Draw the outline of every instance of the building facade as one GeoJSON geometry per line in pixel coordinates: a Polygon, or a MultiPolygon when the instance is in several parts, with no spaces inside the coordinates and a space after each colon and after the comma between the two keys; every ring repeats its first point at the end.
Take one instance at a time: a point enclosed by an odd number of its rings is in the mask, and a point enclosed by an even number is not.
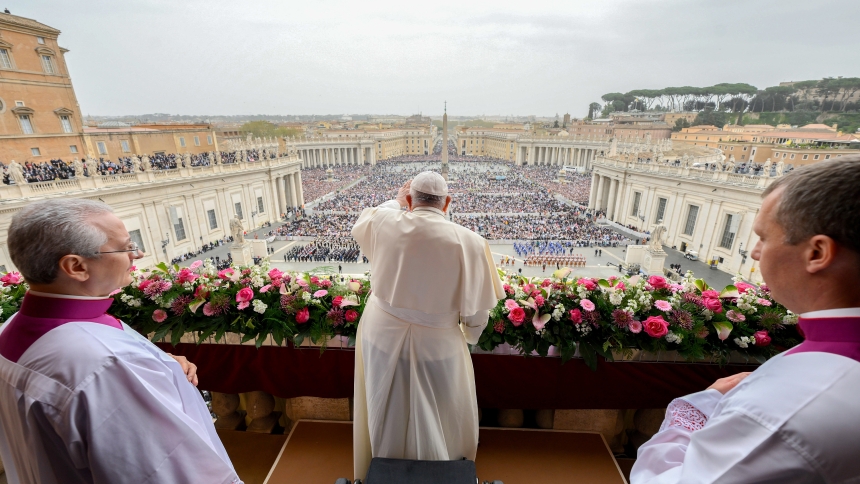
{"type": "Polygon", "coordinates": [[[11,160],[43,162],[55,158],[74,156],[84,152],[83,121],[72,84],[65,58],[66,50],[58,45],[59,30],[29,19],[0,12],[0,161],[8,164],[11,160]]]}
{"type": "Polygon", "coordinates": [[[290,207],[298,207],[304,204],[301,182],[301,160],[294,155],[259,161],[130,173],[104,176],[98,175],[46,182],[17,185],[0,185],[0,270],[12,270],[14,266],[9,256],[6,240],[9,225],[16,212],[33,201],[48,198],[83,198],[102,201],[111,206],[125,225],[133,239],[147,254],[139,263],[143,267],[171,260],[178,255],[199,250],[203,245],[230,235],[229,220],[238,215],[247,230],[258,227],[265,222],[275,223],[290,207]]]}

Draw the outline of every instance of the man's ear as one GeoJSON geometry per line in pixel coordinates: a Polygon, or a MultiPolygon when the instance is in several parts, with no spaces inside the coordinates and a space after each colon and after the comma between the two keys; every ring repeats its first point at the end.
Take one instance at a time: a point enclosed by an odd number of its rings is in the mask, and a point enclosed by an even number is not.
{"type": "Polygon", "coordinates": [[[86,259],[78,255],[69,254],[62,257],[59,262],[59,271],[75,281],[83,282],[88,280],[90,276],[86,259]]]}
{"type": "Polygon", "coordinates": [[[826,235],[815,235],[807,241],[807,248],[806,252],[807,256],[807,271],[810,273],[816,273],[830,267],[835,261],[838,249],[837,244],[832,238],[826,235]]]}
{"type": "Polygon", "coordinates": [[[413,209],[413,200],[411,194],[407,194],[406,197],[406,198],[408,209],[411,212],[413,209]]]}
{"type": "Polygon", "coordinates": [[[450,203],[452,200],[451,196],[450,195],[446,197],[446,199],[445,204],[442,210],[443,212],[447,213],[450,203]]]}

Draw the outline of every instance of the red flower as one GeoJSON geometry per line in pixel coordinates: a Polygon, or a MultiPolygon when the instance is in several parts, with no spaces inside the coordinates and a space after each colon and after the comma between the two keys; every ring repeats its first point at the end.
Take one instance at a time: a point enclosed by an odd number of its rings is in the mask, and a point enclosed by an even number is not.
{"type": "Polygon", "coordinates": [[[552,282],[550,279],[546,279],[541,283],[541,287],[545,287],[544,288],[549,286],[553,283],[552,282]]]}
{"type": "Polygon", "coordinates": [[[768,334],[767,330],[762,330],[754,333],[755,342],[756,346],[767,346],[771,343],[771,339],[768,334]]]}
{"type": "Polygon", "coordinates": [[[643,324],[645,332],[650,336],[654,338],[662,337],[668,333],[668,324],[661,316],[651,316],[646,319],[643,324]]]}
{"type": "Polygon", "coordinates": [[[333,298],[332,302],[332,306],[335,307],[340,307],[342,303],[343,299],[343,297],[341,296],[337,296],[333,298]]]}
{"type": "Polygon", "coordinates": [[[344,319],[348,322],[353,322],[357,320],[359,316],[359,314],[356,310],[350,309],[346,311],[344,315],[344,319]]]}
{"type": "Polygon", "coordinates": [[[310,315],[309,314],[309,310],[306,306],[296,313],[296,321],[299,325],[300,324],[306,323],[309,319],[310,315]]]}
{"type": "Polygon", "coordinates": [[[720,299],[708,298],[704,298],[703,301],[704,306],[709,310],[714,311],[712,312],[718,313],[722,312],[722,307],[720,299]]]}
{"type": "Polygon", "coordinates": [[[313,284],[319,284],[319,278],[316,276],[311,276],[310,278],[310,282],[313,284]]]}
{"type": "Polygon", "coordinates": [[[540,307],[544,305],[545,301],[545,299],[540,295],[539,295],[535,297],[535,302],[536,306],[540,307]]]}
{"type": "Polygon", "coordinates": [[[580,324],[582,321],[582,314],[580,310],[578,309],[574,309],[569,312],[570,318],[575,324],[580,324]]]}
{"type": "Polygon", "coordinates": [[[508,319],[512,322],[514,326],[518,327],[522,325],[526,315],[524,309],[520,307],[518,307],[511,310],[508,315],[508,319]]]}

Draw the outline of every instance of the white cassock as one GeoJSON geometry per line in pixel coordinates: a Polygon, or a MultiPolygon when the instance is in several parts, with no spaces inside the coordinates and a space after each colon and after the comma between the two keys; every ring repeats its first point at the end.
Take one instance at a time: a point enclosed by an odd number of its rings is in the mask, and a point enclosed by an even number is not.
{"type": "Polygon", "coordinates": [[[10,482],[25,484],[79,483],[129,484],[182,483],[240,483],[239,479],[215,430],[208,410],[198,390],[188,382],[180,364],[125,324],[122,329],[88,322],[69,322],[49,331],[31,345],[16,364],[0,356],[0,401],[17,403],[0,406],[0,450],[10,482]]]}
{"type": "Polygon", "coordinates": [[[357,337],[354,400],[354,477],[363,479],[372,457],[435,460],[474,459],[477,451],[478,415],[473,369],[467,343],[476,343],[487,324],[489,312],[505,294],[487,242],[472,231],[448,221],[441,210],[421,206],[412,212],[402,211],[395,200],[362,211],[351,233],[371,262],[371,295],[361,318],[357,337]]]}
{"type": "MultiPolygon", "coordinates": [[[[640,448],[630,476],[631,484],[720,483],[771,483],[778,484],[823,483],[860,483],[860,361],[839,354],[813,351],[779,355],[769,360],[725,395],[716,390],[707,390],[674,400],[669,406],[660,431],[640,448]]],[[[801,318],[860,317],[860,308],[805,313],[801,318]]],[[[837,347],[854,345],[854,353],[860,341],[860,318],[851,341],[845,341],[843,337],[831,338],[837,347]]],[[[807,342],[812,341],[807,329],[807,342]]]]}

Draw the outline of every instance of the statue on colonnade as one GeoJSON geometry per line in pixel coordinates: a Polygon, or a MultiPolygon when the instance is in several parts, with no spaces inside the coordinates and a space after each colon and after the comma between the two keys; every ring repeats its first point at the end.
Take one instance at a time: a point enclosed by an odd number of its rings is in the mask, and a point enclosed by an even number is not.
{"type": "Polygon", "coordinates": [[[239,219],[238,215],[234,215],[234,217],[229,221],[230,226],[230,230],[232,235],[234,239],[234,245],[238,245],[245,242],[244,235],[244,228],[241,219],[239,219]]]}
{"type": "Polygon", "coordinates": [[[649,243],[649,249],[656,251],[662,251],[662,241],[663,237],[667,230],[665,226],[662,224],[663,220],[659,220],[657,225],[651,233],[651,237],[649,243]]]}
{"type": "Polygon", "coordinates": [[[763,164],[762,169],[762,176],[766,177],[770,177],[771,174],[772,162],[770,158],[767,158],[766,162],[763,164]]]}
{"type": "Polygon", "coordinates": [[[131,156],[131,162],[134,174],[135,173],[139,173],[141,170],[141,164],[140,160],[136,154],[131,156]]]}
{"type": "Polygon", "coordinates": [[[785,167],[785,163],[781,161],[779,161],[776,165],[775,172],[775,176],[778,177],[782,176],[784,172],[785,167]]]}
{"type": "Polygon", "coordinates": [[[10,176],[14,181],[16,185],[22,185],[28,182],[25,179],[22,165],[12,159],[8,168],[8,172],[10,176]]]}
{"type": "Polygon", "coordinates": [[[74,171],[76,177],[83,177],[84,175],[84,168],[83,164],[80,159],[79,160],[76,156],[73,160],[72,164],[74,171]]]}
{"type": "Polygon", "coordinates": [[[213,156],[214,164],[220,164],[222,163],[222,159],[221,152],[219,151],[215,151],[213,156]]]}
{"type": "Polygon", "coordinates": [[[733,173],[735,172],[736,162],[734,155],[731,155],[729,159],[728,163],[726,167],[726,171],[733,173]]]}
{"type": "Polygon", "coordinates": [[[141,160],[141,165],[143,169],[143,170],[148,171],[151,169],[151,164],[149,156],[146,154],[144,154],[141,160]]]}

